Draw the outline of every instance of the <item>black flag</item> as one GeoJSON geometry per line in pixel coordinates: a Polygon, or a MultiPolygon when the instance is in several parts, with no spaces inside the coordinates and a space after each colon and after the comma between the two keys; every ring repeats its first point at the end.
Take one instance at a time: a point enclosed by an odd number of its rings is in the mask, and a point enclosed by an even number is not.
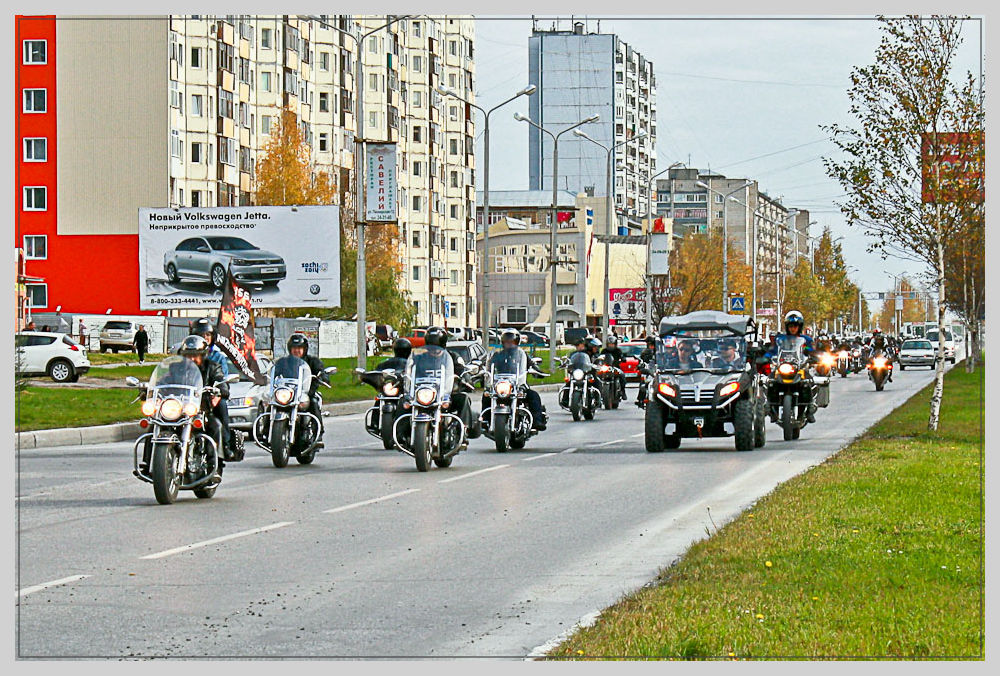
{"type": "Polygon", "coordinates": [[[215,332],[215,343],[224,354],[247,376],[253,379],[255,384],[262,385],[267,383],[267,377],[260,372],[255,353],[254,320],[250,292],[238,285],[229,270],[223,293],[219,316],[215,332]]]}

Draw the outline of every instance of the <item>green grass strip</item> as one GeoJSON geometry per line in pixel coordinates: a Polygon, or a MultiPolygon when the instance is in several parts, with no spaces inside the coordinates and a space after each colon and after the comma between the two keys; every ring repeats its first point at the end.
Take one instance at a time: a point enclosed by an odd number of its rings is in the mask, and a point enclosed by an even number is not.
{"type": "Polygon", "coordinates": [[[695,544],[675,565],[662,571],[655,582],[604,611],[594,626],[577,631],[549,656],[575,659],[616,658],[735,659],[844,658],[867,659],[984,659],[983,484],[984,367],[969,375],[961,364],[947,374],[939,431],[926,431],[931,386],[926,387],[855,442],[819,466],[784,483],[712,537],[695,544]]]}

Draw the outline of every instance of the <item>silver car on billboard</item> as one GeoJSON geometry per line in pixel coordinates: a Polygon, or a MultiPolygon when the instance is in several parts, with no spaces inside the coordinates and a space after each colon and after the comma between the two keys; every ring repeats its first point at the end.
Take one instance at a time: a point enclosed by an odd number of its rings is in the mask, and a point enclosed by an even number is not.
{"type": "Polygon", "coordinates": [[[276,285],[286,277],[286,264],[282,257],[272,252],[263,250],[241,238],[230,236],[205,236],[188,238],[182,241],[172,250],[164,254],[164,271],[171,284],[185,280],[207,282],[217,289],[221,289],[226,282],[226,270],[231,268],[236,281],[246,283],[260,283],[266,285],[276,285]]]}

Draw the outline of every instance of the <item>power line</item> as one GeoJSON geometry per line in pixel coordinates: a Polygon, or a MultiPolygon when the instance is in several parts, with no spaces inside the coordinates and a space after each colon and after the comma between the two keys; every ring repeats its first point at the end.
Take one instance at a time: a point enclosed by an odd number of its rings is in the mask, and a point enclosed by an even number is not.
{"type": "Polygon", "coordinates": [[[779,154],[793,150],[823,142],[829,140],[826,138],[813,141],[785,148],[775,151],[735,162],[717,167],[720,170],[755,160],[779,154]]]}
{"type": "Polygon", "coordinates": [[[728,78],[712,76],[696,75],[688,73],[661,71],[658,74],[672,75],[684,77],[751,84],[758,84],[788,86],[801,87],[819,87],[845,89],[845,85],[838,85],[822,83],[789,82],[781,81],[757,80],[728,78]]]}

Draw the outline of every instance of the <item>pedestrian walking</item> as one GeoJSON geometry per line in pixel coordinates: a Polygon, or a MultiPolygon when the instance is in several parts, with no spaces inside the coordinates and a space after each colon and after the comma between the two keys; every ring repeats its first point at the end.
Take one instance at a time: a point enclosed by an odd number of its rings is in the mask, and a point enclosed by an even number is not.
{"type": "Polygon", "coordinates": [[[79,341],[82,346],[87,347],[87,339],[86,328],[83,320],[81,318],[79,321],[79,333],[80,341],[79,341]]]}
{"type": "Polygon", "coordinates": [[[133,344],[137,353],[140,365],[144,362],[144,357],[148,348],[149,342],[148,335],[144,329],[144,325],[139,325],[133,340],[133,344]]]}

